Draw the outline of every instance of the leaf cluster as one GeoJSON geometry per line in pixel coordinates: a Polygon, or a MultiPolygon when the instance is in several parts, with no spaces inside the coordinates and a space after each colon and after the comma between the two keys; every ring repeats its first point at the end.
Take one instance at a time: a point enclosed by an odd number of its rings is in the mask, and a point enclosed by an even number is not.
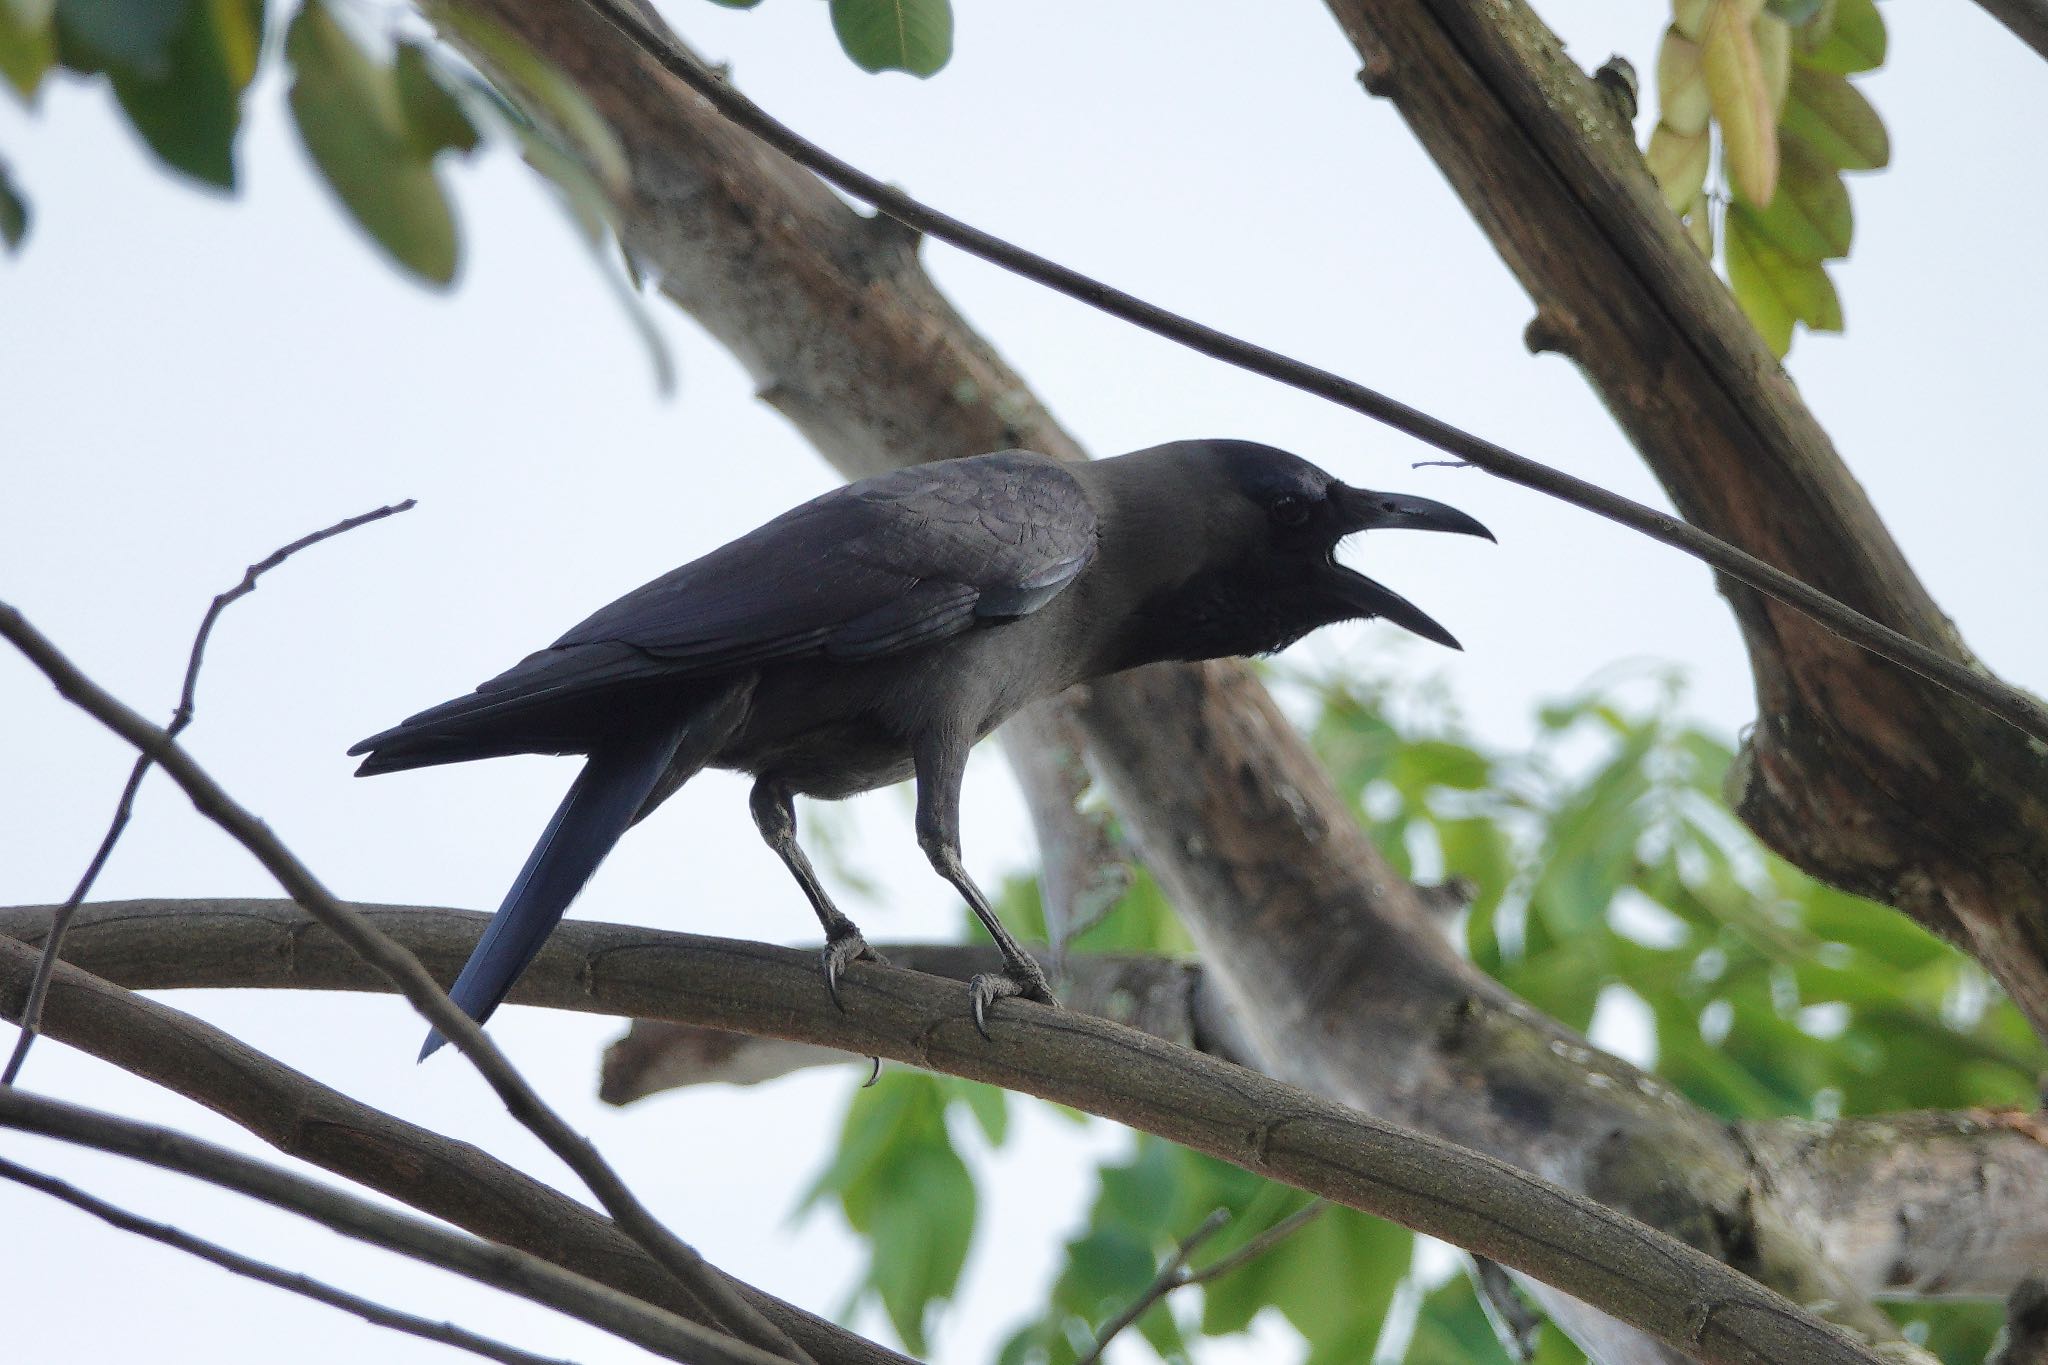
{"type": "Polygon", "coordinates": [[[1731,290],[1777,355],[1788,352],[1795,322],[1817,331],[1842,331],[1842,304],[1823,263],[1848,256],[1853,232],[1851,205],[1841,172],[1881,169],[1889,160],[1888,134],[1879,115],[1847,77],[1879,68],[1886,56],[1887,32],[1874,0],[1677,0],[1656,61],[1660,116],[1644,152],[1664,198],[1704,253],[1713,254],[1715,209],[1723,206],[1722,260],[1731,290]],[[1727,194],[1719,197],[1706,184],[1717,133],[1727,194]]]}

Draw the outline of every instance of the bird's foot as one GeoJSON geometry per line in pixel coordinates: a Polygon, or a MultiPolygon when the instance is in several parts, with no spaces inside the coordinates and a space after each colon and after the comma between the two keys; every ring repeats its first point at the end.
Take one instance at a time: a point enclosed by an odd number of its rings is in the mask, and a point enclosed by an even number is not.
{"type": "Polygon", "coordinates": [[[843,1012],[845,1008],[839,990],[839,974],[849,964],[856,961],[867,961],[885,965],[886,959],[869,947],[858,929],[848,922],[843,931],[836,931],[829,935],[821,954],[821,961],[829,994],[835,1006],[843,1012]]]}
{"type": "Polygon", "coordinates": [[[1044,972],[1030,957],[1025,956],[1008,963],[1002,973],[980,973],[970,980],[970,999],[974,1025],[984,1039],[992,1041],[986,1025],[986,1009],[996,1001],[1005,998],[1021,998],[1058,1008],[1059,1003],[1052,992],[1044,972]]]}

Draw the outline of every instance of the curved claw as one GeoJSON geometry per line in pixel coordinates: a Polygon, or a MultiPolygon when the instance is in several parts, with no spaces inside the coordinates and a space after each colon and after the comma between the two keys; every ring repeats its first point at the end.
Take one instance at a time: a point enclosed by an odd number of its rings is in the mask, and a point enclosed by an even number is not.
{"type": "Polygon", "coordinates": [[[1042,972],[1027,957],[1022,967],[1014,966],[1000,973],[984,973],[976,975],[970,982],[970,999],[972,1018],[977,1031],[985,1041],[993,1041],[986,1025],[986,1009],[998,999],[1023,998],[1055,1008],[1060,1007],[1042,972]]]}
{"type": "Polygon", "coordinates": [[[880,1056],[870,1056],[871,1070],[870,1075],[860,1088],[864,1089],[872,1087],[878,1082],[880,1073],[880,1056]]]}
{"type": "Polygon", "coordinates": [[[829,994],[836,1008],[844,1013],[845,1009],[839,987],[839,975],[846,965],[854,961],[871,961],[879,964],[886,960],[867,945],[857,930],[845,935],[829,939],[821,952],[821,962],[829,994]]]}

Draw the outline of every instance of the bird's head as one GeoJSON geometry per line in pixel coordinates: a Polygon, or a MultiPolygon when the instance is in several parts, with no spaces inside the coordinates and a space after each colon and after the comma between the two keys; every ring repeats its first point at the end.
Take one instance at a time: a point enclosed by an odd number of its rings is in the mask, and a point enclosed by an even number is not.
{"type": "Polygon", "coordinates": [[[1160,657],[1202,658],[1270,653],[1325,625],[1349,619],[1382,618],[1437,643],[1458,649],[1456,638],[1412,603],[1375,581],[1336,562],[1339,543],[1357,532],[1401,527],[1494,538],[1481,523],[1449,506],[1419,497],[1353,488],[1297,456],[1272,447],[1236,440],[1181,441],[1126,457],[1150,507],[1168,509],[1168,519],[1145,518],[1162,582],[1139,612],[1193,647],[1160,657]]]}

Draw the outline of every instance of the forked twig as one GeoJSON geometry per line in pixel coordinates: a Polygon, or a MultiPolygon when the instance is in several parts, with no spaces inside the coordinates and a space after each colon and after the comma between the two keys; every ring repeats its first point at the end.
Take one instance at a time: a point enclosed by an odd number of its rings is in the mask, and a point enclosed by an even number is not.
{"type": "MultiPolygon", "coordinates": [[[[154,760],[146,753],[139,753],[121,793],[108,828],[71,895],[56,912],[19,1025],[18,1036],[4,1071],[0,1071],[0,1087],[15,1083],[38,1031],[51,977],[73,914],[90,892],[128,824],[139,788],[154,760]]],[[[196,688],[204,653],[215,625],[227,606],[253,592],[260,577],[302,550],[359,527],[413,508],[417,500],[408,499],[344,520],[285,545],[248,567],[239,584],[213,597],[192,642],[177,708],[163,733],[173,739],[192,723],[196,708],[196,688]]]]}
{"type": "Polygon", "coordinates": [[[1076,1361],[1076,1365],[1096,1365],[1112,1339],[1135,1322],[1173,1291],[1186,1286],[1210,1282],[1262,1256],[1329,1209],[1329,1202],[1318,1197],[1210,1265],[1197,1269],[1188,1265],[1194,1253],[1228,1224],[1230,1214],[1225,1208],[1213,1211],[1192,1233],[1182,1240],[1144,1291],[1127,1307],[1103,1326],[1093,1347],[1076,1361]]]}

